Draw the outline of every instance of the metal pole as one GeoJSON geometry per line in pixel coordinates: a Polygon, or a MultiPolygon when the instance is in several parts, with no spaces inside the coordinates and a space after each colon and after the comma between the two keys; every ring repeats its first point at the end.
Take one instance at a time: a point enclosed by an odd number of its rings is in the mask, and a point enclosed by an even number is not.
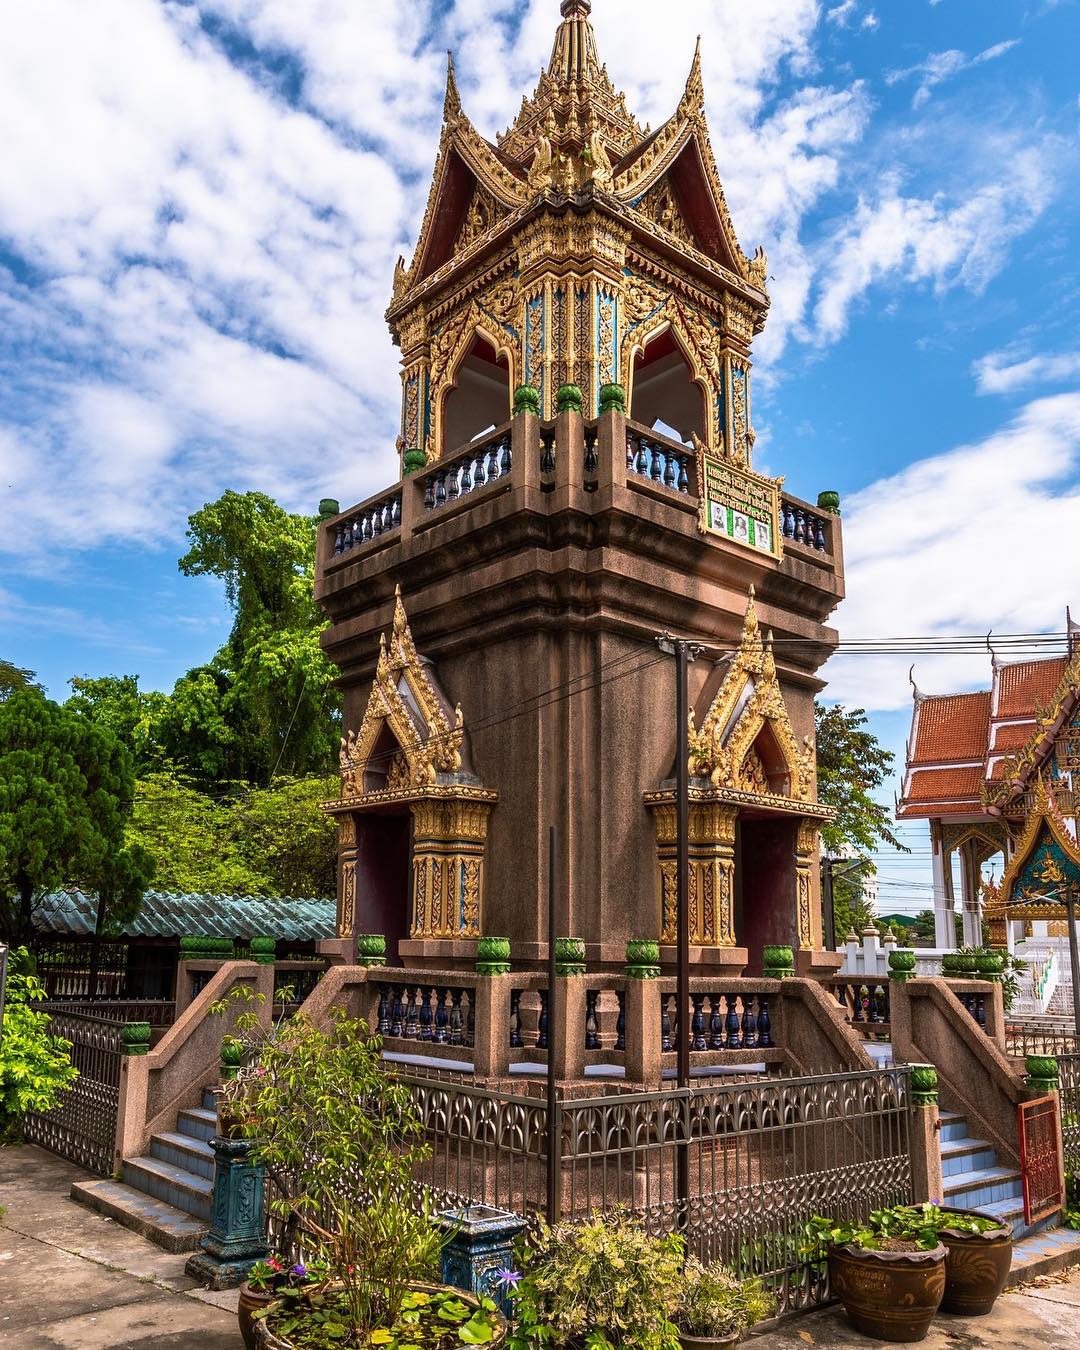
{"type": "MultiPolygon", "coordinates": [[[[679,1089],[688,1089],[690,1077],[689,877],[689,774],[687,736],[689,702],[688,679],[688,643],[681,639],[675,642],[677,684],[676,701],[677,910],[676,915],[677,979],[677,1084],[679,1089]]],[[[682,1103],[683,1130],[677,1153],[677,1200],[681,1226],[687,1226],[689,1211],[689,1099],[685,1096],[682,1103]]]]}
{"type": "Polygon", "coordinates": [[[825,856],[821,859],[822,875],[822,901],[824,940],[826,950],[832,952],[836,950],[835,917],[833,883],[833,861],[831,857],[825,856]]]}
{"type": "Polygon", "coordinates": [[[556,829],[553,824],[549,829],[548,887],[548,983],[547,1008],[547,1085],[546,1098],[547,1120],[547,1217],[549,1224],[554,1224],[558,1217],[558,1182],[561,1163],[561,1130],[559,1126],[558,1113],[555,1046],[557,1042],[556,998],[557,994],[556,944],[557,940],[556,895],[556,829]]]}
{"type": "Polygon", "coordinates": [[[6,983],[9,948],[6,944],[0,944],[0,1040],[2,1040],[4,1009],[6,994],[6,983]]]}
{"type": "Polygon", "coordinates": [[[1076,927],[1076,886],[1069,886],[1066,890],[1066,902],[1073,1006],[1074,1012],[1074,1032],[1080,1035],[1080,981],[1077,976],[1080,972],[1080,956],[1078,950],[1076,927]]]}

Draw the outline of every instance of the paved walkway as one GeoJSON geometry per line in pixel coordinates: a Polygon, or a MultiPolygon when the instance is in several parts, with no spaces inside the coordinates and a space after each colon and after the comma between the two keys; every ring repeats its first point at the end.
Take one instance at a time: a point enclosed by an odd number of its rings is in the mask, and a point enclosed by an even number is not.
{"type": "Polygon", "coordinates": [[[196,1287],[184,1274],[185,1255],[171,1255],[106,1218],[88,1211],[67,1198],[72,1180],[85,1178],[85,1173],[44,1151],[29,1147],[0,1149],[0,1204],[6,1211],[0,1223],[0,1347],[39,1350],[242,1350],[235,1314],[236,1294],[212,1294],[196,1287]]]}
{"type": "MultiPolygon", "coordinates": [[[[67,1197],[71,1181],[86,1174],[36,1147],[0,1148],[0,1204],[7,1210],[0,1222],[0,1346],[21,1350],[241,1350],[235,1315],[236,1293],[215,1294],[196,1288],[184,1273],[185,1255],[170,1255],[108,1219],[82,1208],[67,1197]]],[[[937,1350],[1080,1350],[1080,1266],[1059,1276],[1046,1276],[1001,1297],[990,1317],[968,1319],[939,1315],[923,1347],[937,1350]]],[[[874,1343],[852,1331],[838,1307],[787,1322],[781,1329],[750,1338],[748,1350],[800,1350],[804,1347],[866,1347],[874,1343]]]]}

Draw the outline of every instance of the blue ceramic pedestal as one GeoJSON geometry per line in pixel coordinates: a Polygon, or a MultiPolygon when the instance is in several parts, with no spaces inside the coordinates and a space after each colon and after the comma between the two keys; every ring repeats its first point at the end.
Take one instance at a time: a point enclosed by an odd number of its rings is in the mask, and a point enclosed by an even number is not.
{"type": "Polygon", "coordinates": [[[217,1290],[235,1287],[243,1283],[252,1265],[268,1256],[265,1227],[265,1193],[263,1167],[250,1162],[250,1141],[215,1136],[211,1143],[215,1154],[215,1174],[211,1227],[201,1243],[201,1250],[190,1258],[186,1266],[187,1274],[217,1290]]]}
{"type": "Polygon", "coordinates": [[[507,1287],[497,1279],[497,1271],[513,1268],[513,1243],[526,1226],[526,1221],[516,1214],[486,1206],[471,1206],[458,1210],[447,1211],[436,1218],[435,1223],[451,1234],[441,1254],[441,1275],[443,1283],[476,1295],[491,1297],[508,1317],[512,1312],[507,1287]]]}

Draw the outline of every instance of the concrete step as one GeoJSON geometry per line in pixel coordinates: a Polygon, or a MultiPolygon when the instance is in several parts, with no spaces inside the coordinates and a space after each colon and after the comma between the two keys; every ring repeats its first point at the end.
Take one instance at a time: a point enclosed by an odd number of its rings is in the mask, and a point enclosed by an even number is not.
{"type": "Polygon", "coordinates": [[[997,1155],[989,1141],[967,1138],[941,1141],[942,1168],[945,1177],[957,1176],[964,1173],[991,1168],[997,1165],[997,1155]]]}
{"type": "Polygon", "coordinates": [[[209,1143],[183,1133],[163,1132],[152,1136],[150,1143],[150,1156],[212,1181],[214,1176],[214,1153],[209,1143]]]}
{"type": "Polygon", "coordinates": [[[216,1113],[217,1103],[217,1098],[215,1088],[206,1088],[203,1092],[201,1105],[203,1109],[216,1113]]]}
{"type": "Polygon", "coordinates": [[[192,1108],[179,1111],[177,1121],[177,1133],[208,1142],[216,1135],[216,1113],[205,1108],[192,1108]]]}
{"type": "Polygon", "coordinates": [[[938,1114],[941,1125],[941,1138],[942,1142],[968,1138],[967,1123],[965,1116],[943,1111],[938,1114]]]}
{"type": "Polygon", "coordinates": [[[1013,1258],[1007,1284],[1011,1288],[1034,1279],[1039,1276],[1053,1274],[1080,1261],[1080,1231],[1073,1231],[1062,1228],[1052,1228],[1047,1230],[1038,1231],[1014,1243],[1013,1258]]]}
{"type": "Polygon", "coordinates": [[[151,1156],[143,1156],[123,1161],[123,1180],[131,1187],[208,1223],[211,1212],[213,1181],[151,1156]]]}
{"type": "Polygon", "coordinates": [[[944,1196],[948,1203],[957,1207],[976,1209],[1021,1195],[1022,1189],[1020,1173],[1010,1168],[995,1166],[974,1170],[945,1178],[943,1188],[944,1196]]]}
{"type": "Polygon", "coordinates": [[[120,1182],[107,1179],[73,1182],[70,1192],[71,1198],[146,1238],[171,1253],[183,1253],[197,1250],[208,1226],[191,1215],[120,1182]]]}

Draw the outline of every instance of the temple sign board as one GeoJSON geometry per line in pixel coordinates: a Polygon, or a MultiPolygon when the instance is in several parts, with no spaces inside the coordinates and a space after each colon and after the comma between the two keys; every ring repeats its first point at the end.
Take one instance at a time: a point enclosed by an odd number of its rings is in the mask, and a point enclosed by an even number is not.
{"type": "Polygon", "coordinates": [[[702,449],[698,453],[698,480],[702,487],[699,499],[699,527],[703,533],[713,533],[778,559],[782,557],[782,532],[780,528],[780,490],[784,479],[769,479],[702,449]]]}

